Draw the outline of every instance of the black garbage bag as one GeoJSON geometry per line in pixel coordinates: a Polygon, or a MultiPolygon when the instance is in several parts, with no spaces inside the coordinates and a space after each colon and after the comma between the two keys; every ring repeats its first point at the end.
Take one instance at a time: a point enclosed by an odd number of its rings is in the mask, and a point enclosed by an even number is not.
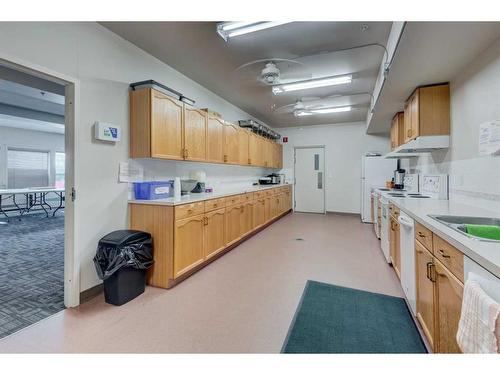
{"type": "Polygon", "coordinates": [[[106,280],[118,270],[124,267],[144,270],[150,267],[153,263],[153,245],[150,233],[132,230],[119,230],[110,233],[101,239],[99,242],[96,254],[93,259],[99,279],[106,280]]]}

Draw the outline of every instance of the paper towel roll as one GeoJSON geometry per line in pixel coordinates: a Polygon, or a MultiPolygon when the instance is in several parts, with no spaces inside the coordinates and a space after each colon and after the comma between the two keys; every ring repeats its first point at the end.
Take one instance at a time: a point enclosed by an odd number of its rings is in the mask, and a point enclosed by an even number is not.
{"type": "Polygon", "coordinates": [[[181,200],[181,182],[180,177],[175,177],[174,182],[174,200],[179,201],[181,200]]]}
{"type": "Polygon", "coordinates": [[[206,181],[206,173],[203,171],[191,171],[190,174],[190,178],[199,181],[197,182],[201,182],[205,183],[206,181]]]}

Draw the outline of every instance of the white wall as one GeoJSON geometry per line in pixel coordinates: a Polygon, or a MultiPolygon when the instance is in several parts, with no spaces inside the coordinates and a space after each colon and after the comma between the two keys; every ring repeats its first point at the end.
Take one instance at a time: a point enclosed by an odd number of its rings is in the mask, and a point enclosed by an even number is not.
{"type": "Polygon", "coordinates": [[[127,199],[127,185],[117,183],[119,161],[127,161],[129,153],[129,121],[128,88],[129,83],[152,78],[175,89],[194,99],[198,107],[208,107],[222,114],[225,119],[231,121],[251,117],[244,112],[148,54],[95,23],[0,23],[0,55],[13,57],[76,78],[80,80],[80,99],[77,103],[80,127],[75,130],[75,183],[78,197],[75,203],[75,253],[80,262],[80,290],[85,290],[99,283],[92,261],[98,240],[108,232],[127,227],[128,220],[127,199]],[[92,124],[98,120],[123,126],[123,139],[118,145],[111,145],[94,142],[92,138],[92,124]]]}
{"type": "Polygon", "coordinates": [[[288,143],[284,143],[283,156],[284,154],[283,169],[288,181],[293,183],[294,147],[301,146],[325,145],[325,179],[326,211],[336,212],[360,213],[360,198],[361,156],[368,151],[379,151],[383,153],[387,152],[389,148],[389,142],[387,136],[365,135],[365,122],[358,123],[352,123],[314,126],[301,128],[280,128],[279,132],[284,136],[288,136],[288,143]]]}
{"type": "Polygon", "coordinates": [[[50,152],[50,175],[49,184],[53,186],[55,175],[55,152],[64,152],[64,135],[60,134],[21,129],[9,127],[0,126],[0,189],[7,188],[7,147],[16,148],[27,149],[50,152]]]}
{"type": "Polygon", "coordinates": [[[478,156],[478,145],[479,125],[484,122],[494,120],[500,120],[500,39],[497,39],[489,48],[480,55],[454,79],[450,82],[451,96],[451,146],[448,150],[444,150],[425,155],[413,160],[404,162],[406,166],[420,173],[446,173],[450,175],[450,198],[492,209],[500,210],[500,156],[478,156]]]}

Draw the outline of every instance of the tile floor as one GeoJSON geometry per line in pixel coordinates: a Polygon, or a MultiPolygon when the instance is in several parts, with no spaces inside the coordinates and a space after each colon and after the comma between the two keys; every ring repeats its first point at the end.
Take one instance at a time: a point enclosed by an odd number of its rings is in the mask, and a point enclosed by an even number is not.
{"type": "Polygon", "coordinates": [[[144,294],[122,307],[106,305],[101,295],[75,309],[68,309],[57,314],[0,341],[0,352],[83,352],[106,353],[114,352],[185,353],[276,353],[280,351],[307,280],[313,280],[397,296],[403,296],[400,284],[390,266],[386,264],[371,225],[362,224],[358,216],[333,214],[321,215],[296,213],[284,217],[171,290],[148,288],[144,294]]]}

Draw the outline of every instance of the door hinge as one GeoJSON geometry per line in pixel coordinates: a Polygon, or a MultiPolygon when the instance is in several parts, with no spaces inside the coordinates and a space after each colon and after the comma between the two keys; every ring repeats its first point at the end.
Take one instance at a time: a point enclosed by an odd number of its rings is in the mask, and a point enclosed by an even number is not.
{"type": "Polygon", "coordinates": [[[71,190],[71,200],[73,203],[76,199],[76,191],[74,187],[72,187],[71,190]]]}

